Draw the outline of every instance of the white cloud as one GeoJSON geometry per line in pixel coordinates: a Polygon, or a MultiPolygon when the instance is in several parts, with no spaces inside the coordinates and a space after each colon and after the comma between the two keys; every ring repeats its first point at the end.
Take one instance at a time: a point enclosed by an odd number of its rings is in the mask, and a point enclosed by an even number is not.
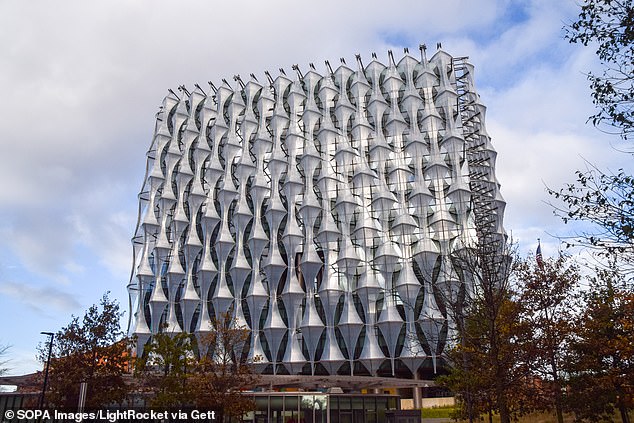
{"type": "Polygon", "coordinates": [[[61,312],[69,313],[77,310],[82,305],[76,300],[74,295],[50,286],[39,287],[15,282],[4,281],[0,283],[0,293],[10,297],[15,301],[24,305],[39,314],[45,316],[50,316],[52,313],[61,312]]]}
{"type": "Polygon", "coordinates": [[[68,222],[61,218],[57,210],[45,210],[41,208],[38,210],[22,209],[14,215],[10,226],[6,226],[1,232],[5,244],[18,255],[23,265],[35,272],[55,279],[61,282],[66,282],[66,278],[62,276],[60,272],[70,259],[72,252],[72,239],[67,232],[68,222]]]}
{"type": "MultiPolygon", "coordinates": [[[[6,366],[8,368],[7,375],[21,375],[26,373],[35,371],[35,369],[41,370],[42,366],[36,358],[36,352],[32,350],[20,348],[16,348],[9,343],[10,347],[7,351],[6,359],[9,360],[6,366]],[[22,369],[28,369],[26,372],[22,369]]],[[[2,392],[1,388],[0,392],[2,392]]]]}
{"type": "Polygon", "coordinates": [[[131,239],[136,221],[136,214],[132,211],[125,213],[120,211],[109,214],[103,213],[98,207],[90,210],[81,210],[81,214],[77,213],[72,216],[72,229],[77,235],[80,243],[95,252],[100,264],[110,271],[112,275],[120,279],[128,277],[131,268],[132,250],[131,239]]]}
{"type": "MultiPolygon", "coordinates": [[[[494,145],[498,152],[497,175],[502,185],[502,192],[508,203],[505,222],[508,229],[513,230],[522,242],[533,244],[538,237],[563,236],[573,234],[575,227],[563,225],[562,221],[553,215],[552,197],[547,194],[546,187],[557,190],[575,181],[575,170],[584,170],[589,162],[602,169],[619,167],[632,168],[628,157],[612,147],[619,146],[619,140],[605,135],[584,122],[593,111],[586,79],[581,70],[593,65],[590,51],[577,49],[561,66],[553,66],[549,63],[534,67],[506,90],[484,90],[483,96],[488,107],[488,131],[493,137],[494,145]]],[[[559,242],[552,238],[550,242],[559,242]]]]}
{"type": "Polygon", "coordinates": [[[178,6],[164,2],[112,2],[105,4],[74,1],[32,3],[30,8],[14,3],[0,4],[0,48],[7,53],[0,58],[0,82],[4,88],[0,110],[1,154],[0,178],[13,183],[0,185],[0,201],[7,216],[0,228],[25,266],[32,270],[64,281],[63,273],[73,268],[78,247],[93,249],[107,267],[119,276],[129,256],[135,197],[142,178],[144,154],[150,141],[153,115],[168,87],[229,77],[236,73],[261,75],[265,69],[289,68],[292,63],[306,64],[329,59],[335,63],[340,55],[353,62],[354,52],[385,54],[386,37],[413,39],[448,32],[443,16],[453,16],[452,30],[483,28],[495,21],[505,3],[493,0],[474,5],[455,0],[440,3],[404,1],[401,8],[375,0],[368,2],[340,2],[329,0],[308,13],[289,0],[273,4],[262,2],[235,2],[218,5],[197,1],[180,2],[178,6]],[[127,215],[125,222],[111,222],[113,216],[127,215]]]}

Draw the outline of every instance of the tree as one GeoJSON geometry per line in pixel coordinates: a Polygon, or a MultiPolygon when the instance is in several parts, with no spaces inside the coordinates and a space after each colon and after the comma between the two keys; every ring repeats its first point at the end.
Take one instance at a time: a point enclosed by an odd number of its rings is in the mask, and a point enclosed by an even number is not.
{"type": "Polygon", "coordinates": [[[603,419],[610,421],[616,409],[620,414],[623,423],[630,423],[628,411],[634,408],[634,295],[627,287],[621,274],[615,269],[599,269],[585,297],[586,306],[575,322],[574,335],[570,344],[570,352],[565,369],[570,375],[568,388],[570,392],[568,404],[580,419],[588,419],[592,421],[603,419]]]}
{"type": "Polygon", "coordinates": [[[135,374],[141,382],[141,392],[151,394],[150,406],[159,408],[180,407],[187,405],[190,401],[188,378],[195,361],[193,348],[192,335],[184,333],[174,334],[163,332],[154,335],[151,341],[145,348],[142,356],[137,361],[135,368],[135,374]]]}
{"type": "Polygon", "coordinates": [[[583,0],[578,20],[566,28],[566,38],[572,43],[581,43],[585,46],[596,43],[597,47],[596,53],[604,67],[601,75],[587,74],[591,85],[593,102],[599,111],[588,119],[597,127],[606,127],[616,129],[625,140],[633,133],[634,123],[634,8],[630,0],[583,0]]]}
{"type": "MultiPolygon", "coordinates": [[[[468,419],[471,423],[478,416],[485,414],[491,415],[495,407],[493,392],[490,388],[494,385],[486,357],[481,347],[473,342],[464,342],[454,346],[445,353],[448,361],[452,366],[448,375],[437,378],[436,382],[440,385],[446,387],[459,398],[459,407],[454,412],[454,417],[461,420],[468,419]]],[[[472,324],[467,324],[468,330],[473,333],[472,324]]]]}
{"type": "MultiPolygon", "coordinates": [[[[109,299],[107,292],[102,298],[99,305],[91,305],[81,320],[74,315],[70,324],[59,331],[54,335],[49,374],[49,388],[46,395],[47,401],[57,407],[77,408],[80,386],[81,382],[87,382],[86,407],[96,408],[123,401],[128,390],[123,377],[129,367],[129,341],[121,330],[119,321],[122,314],[116,301],[109,299]]],[[[41,362],[46,363],[48,352],[48,344],[39,346],[39,358],[41,362]]]]}
{"type": "Polygon", "coordinates": [[[193,407],[215,411],[217,420],[221,421],[226,418],[239,418],[256,407],[253,400],[242,394],[242,390],[253,389],[256,379],[251,363],[245,361],[243,351],[249,336],[249,330],[244,327],[238,327],[230,312],[226,312],[218,319],[212,319],[212,331],[202,334],[197,338],[189,334],[164,332],[154,335],[151,341],[144,350],[143,355],[137,362],[135,372],[141,383],[144,392],[153,395],[149,405],[156,407],[193,407]]]}
{"type": "MultiPolygon", "coordinates": [[[[631,408],[632,354],[632,291],[625,286],[625,279],[631,276],[633,262],[634,208],[634,179],[621,170],[616,174],[609,174],[593,169],[585,172],[577,171],[577,182],[557,192],[549,190],[550,194],[564,203],[555,209],[565,223],[574,220],[590,223],[595,228],[579,235],[575,243],[591,247],[610,262],[608,267],[598,270],[591,287],[584,297],[585,306],[576,320],[565,370],[570,375],[568,403],[580,419],[610,418],[616,406],[624,423],[630,420],[626,409],[631,408]]],[[[593,102],[599,111],[589,118],[597,128],[613,128],[624,140],[632,136],[634,120],[634,7],[630,1],[613,0],[583,0],[578,20],[568,27],[566,36],[571,43],[597,44],[596,53],[604,67],[601,75],[589,74],[593,102]]]]}
{"type": "Polygon", "coordinates": [[[530,338],[526,345],[529,374],[536,376],[533,391],[539,398],[535,405],[556,412],[558,422],[563,423],[564,400],[563,393],[566,381],[565,366],[567,349],[571,338],[575,306],[575,293],[579,285],[580,277],[578,266],[567,256],[561,255],[556,259],[546,259],[539,262],[530,257],[518,264],[516,276],[518,281],[519,301],[522,307],[520,318],[530,329],[530,338]]]}
{"type": "Polygon", "coordinates": [[[530,397],[527,392],[528,385],[525,378],[526,368],[522,345],[527,337],[527,329],[519,319],[520,304],[510,298],[503,298],[494,313],[485,303],[479,301],[471,306],[465,316],[463,341],[447,352],[447,359],[454,364],[448,376],[440,377],[438,382],[449,389],[461,398],[461,408],[456,417],[469,419],[470,421],[483,414],[487,414],[491,423],[493,419],[493,412],[499,412],[501,421],[510,421],[513,415],[523,414],[529,409],[528,405],[530,397]]]}
{"type": "Polygon", "coordinates": [[[199,408],[216,410],[217,418],[222,422],[224,418],[239,418],[247,412],[255,409],[255,402],[241,392],[247,389],[252,389],[257,379],[253,371],[252,363],[245,361],[244,347],[249,338],[249,330],[245,327],[236,326],[235,319],[231,318],[230,312],[225,312],[220,319],[212,320],[213,330],[200,338],[199,345],[200,358],[191,377],[194,404],[199,408]]]}
{"type": "Polygon", "coordinates": [[[453,303],[449,303],[457,323],[457,342],[447,355],[452,365],[449,376],[440,379],[439,383],[449,388],[462,399],[463,415],[471,421],[480,414],[488,412],[490,419],[494,410],[499,413],[501,422],[508,423],[514,414],[522,414],[526,397],[525,369],[522,344],[527,340],[526,328],[518,318],[520,310],[519,304],[515,301],[511,280],[515,256],[506,240],[493,240],[482,236],[474,245],[456,251],[451,258],[454,268],[460,271],[459,277],[471,287],[453,303]]]}

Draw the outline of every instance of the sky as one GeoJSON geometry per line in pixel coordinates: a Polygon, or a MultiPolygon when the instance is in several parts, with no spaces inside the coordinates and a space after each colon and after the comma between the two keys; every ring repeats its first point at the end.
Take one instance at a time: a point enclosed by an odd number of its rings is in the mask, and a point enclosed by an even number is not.
{"type": "Polygon", "coordinates": [[[426,43],[432,54],[438,41],[449,54],[468,57],[475,66],[476,87],[487,109],[486,126],[498,153],[497,174],[506,201],[505,226],[523,255],[533,254],[540,237],[544,256],[555,256],[561,247],[558,238],[574,231],[555,216],[545,187],[559,188],[574,180],[574,172],[592,164],[603,170],[633,169],[617,136],[606,135],[585,122],[594,111],[585,73],[600,68],[592,48],[569,44],[563,37],[563,26],[572,22],[579,12],[576,0],[443,0],[399,0],[247,1],[217,2],[189,0],[28,1],[0,0],[0,279],[0,345],[9,345],[10,374],[22,374],[42,368],[35,358],[38,343],[45,340],[42,331],[56,332],[109,291],[128,315],[127,285],[132,265],[131,239],[138,214],[138,194],[145,173],[146,152],[151,144],[155,115],[168,88],[228,80],[235,74],[264,76],[264,70],[291,69],[293,63],[306,70],[312,61],[323,72],[325,59],[337,64],[341,56],[351,63],[358,52],[367,64],[373,51],[384,63],[391,48],[398,61],[405,46],[416,56],[419,44],[426,43]]]}

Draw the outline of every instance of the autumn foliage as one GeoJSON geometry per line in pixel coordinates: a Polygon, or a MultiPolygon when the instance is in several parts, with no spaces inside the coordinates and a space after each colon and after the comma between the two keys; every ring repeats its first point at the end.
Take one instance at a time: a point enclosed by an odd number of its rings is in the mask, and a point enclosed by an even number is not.
{"type": "MultiPolygon", "coordinates": [[[[53,339],[46,403],[59,408],[77,409],[79,399],[80,382],[87,382],[86,408],[96,408],[121,402],[125,399],[129,389],[123,378],[130,366],[129,343],[120,327],[119,321],[122,314],[116,301],[110,299],[107,294],[102,297],[99,305],[92,305],[82,318],[73,317],[71,323],[56,333],[53,339]]],[[[48,352],[48,343],[39,347],[39,358],[42,363],[46,363],[48,352]]]]}
{"type": "Polygon", "coordinates": [[[250,362],[245,361],[240,354],[249,338],[249,332],[247,328],[237,326],[229,311],[212,321],[213,331],[197,336],[182,333],[176,334],[164,332],[155,335],[138,361],[135,373],[144,391],[150,395],[150,405],[156,407],[194,407],[198,409],[214,410],[219,421],[229,417],[238,418],[255,407],[253,400],[242,392],[254,388],[257,378],[250,362]]]}

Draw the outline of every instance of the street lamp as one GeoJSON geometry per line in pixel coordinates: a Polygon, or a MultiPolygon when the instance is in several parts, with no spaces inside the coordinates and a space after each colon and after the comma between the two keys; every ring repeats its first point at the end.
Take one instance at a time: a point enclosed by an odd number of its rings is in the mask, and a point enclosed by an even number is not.
{"type": "Polygon", "coordinates": [[[47,386],[49,369],[53,343],[54,333],[50,332],[41,332],[41,334],[49,336],[49,346],[45,372],[43,385],[42,392],[40,396],[39,404],[39,408],[42,409],[43,407],[45,394],[47,386]]]}

